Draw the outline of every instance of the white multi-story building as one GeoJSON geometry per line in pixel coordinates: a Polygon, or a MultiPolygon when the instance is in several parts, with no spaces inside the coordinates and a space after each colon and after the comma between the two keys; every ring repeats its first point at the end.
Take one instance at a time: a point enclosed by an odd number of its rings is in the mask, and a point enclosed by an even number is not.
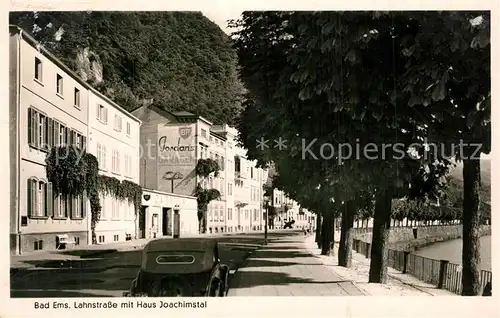
{"type": "Polygon", "coordinates": [[[87,216],[89,209],[88,202],[80,197],[70,198],[62,198],[53,194],[52,185],[46,178],[45,159],[51,147],[66,144],[73,144],[84,148],[87,140],[87,106],[88,96],[85,82],[83,81],[21,29],[15,26],[10,26],[10,62],[9,66],[10,94],[10,127],[12,135],[10,144],[12,203],[10,214],[10,231],[11,253],[17,254],[36,250],[55,249],[59,239],[64,236],[77,245],[88,243],[88,233],[87,216]]]}
{"type": "MultiPolygon", "coordinates": [[[[10,94],[9,98],[11,145],[9,150],[11,166],[11,190],[10,231],[11,253],[18,254],[31,251],[56,249],[62,241],[79,245],[91,244],[90,221],[90,205],[88,199],[83,197],[61,197],[54,194],[46,176],[45,159],[50,149],[55,146],[64,145],[74,145],[97,156],[101,165],[107,164],[101,173],[112,175],[121,180],[125,178],[138,184],[139,130],[140,122],[106,97],[93,88],[54,56],[34,39],[17,26],[10,26],[9,50],[10,54],[9,66],[10,94]],[[122,119],[122,132],[114,124],[115,114],[122,119]],[[119,152],[113,160],[112,148],[119,152]],[[107,109],[98,111],[99,104],[107,109]],[[105,148],[103,157],[101,149],[98,144],[105,148]],[[108,168],[114,171],[104,171],[108,168]]],[[[101,238],[100,243],[125,239],[127,234],[135,235],[134,212],[129,204],[115,203],[104,200],[103,214],[110,215],[109,220],[102,219],[97,228],[100,233],[109,233],[113,238],[101,238]]]]}
{"type": "MultiPolygon", "coordinates": [[[[89,114],[88,124],[89,128],[88,137],[88,152],[92,153],[97,158],[99,165],[99,174],[115,178],[121,181],[126,180],[139,184],[140,132],[140,121],[113,101],[94,90],[89,90],[88,96],[89,114]]],[[[109,195],[101,194],[100,201],[102,207],[100,219],[96,227],[96,234],[97,242],[101,244],[111,242],[123,241],[136,237],[136,218],[133,204],[127,200],[121,200],[109,195]]]]}

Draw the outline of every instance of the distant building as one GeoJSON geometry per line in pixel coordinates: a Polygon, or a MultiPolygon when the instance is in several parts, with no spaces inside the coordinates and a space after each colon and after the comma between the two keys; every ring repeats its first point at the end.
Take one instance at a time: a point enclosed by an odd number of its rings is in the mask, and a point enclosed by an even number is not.
{"type": "MultiPolygon", "coordinates": [[[[140,180],[144,188],[159,191],[168,194],[175,194],[194,197],[196,187],[199,183],[205,188],[215,188],[221,193],[220,199],[211,201],[208,207],[207,216],[207,233],[213,233],[262,230],[263,224],[262,198],[263,170],[255,168],[255,163],[247,160],[245,150],[237,146],[237,130],[226,125],[215,125],[202,117],[186,112],[180,112],[172,113],[155,106],[143,106],[131,112],[142,121],[141,130],[141,143],[143,150],[143,155],[141,159],[140,180]],[[211,158],[219,163],[220,170],[217,177],[211,176],[205,179],[196,175],[196,165],[199,159],[211,158]]],[[[182,221],[183,215],[181,210],[180,218],[182,221]]]]}
{"type": "Polygon", "coordinates": [[[172,113],[151,105],[136,108],[132,113],[142,121],[140,136],[140,141],[142,152],[140,159],[140,183],[144,190],[144,195],[149,196],[153,195],[158,198],[154,202],[143,200],[140,225],[140,233],[139,237],[172,236],[198,233],[197,202],[195,195],[195,190],[199,180],[196,174],[196,168],[197,158],[200,154],[202,147],[199,143],[200,137],[203,133],[208,134],[211,123],[202,118],[186,112],[172,113]],[[175,230],[181,231],[175,234],[175,230]]]}

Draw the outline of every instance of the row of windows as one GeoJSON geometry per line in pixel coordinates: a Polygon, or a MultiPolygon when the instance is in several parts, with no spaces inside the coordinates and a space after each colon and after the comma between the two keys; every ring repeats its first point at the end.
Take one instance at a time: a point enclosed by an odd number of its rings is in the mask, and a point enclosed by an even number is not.
{"type": "MultiPolygon", "coordinates": [[[[108,108],[103,105],[97,103],[96,108],[96,116],[97,120],[101,122],[102,124],[107,125],[108,123],[108,108]]],[[[122,118],[120,115],[116,114],[115,113],[113,125],[113,129],[118,132],[122,132],[122,118]]],[[[131,126],[130,122],[126,121],[126,135],[130,137],[131,131],[131,126]]]]}
{"type": "Polygon", "coordinates": [[[28,144],[33,147],[46,151],[55,146],[73,145],[84,149],[86,146],[86,137],[79,132],[66,126],[65,124],[55,119],[49,117],[42,112],[31,107],[28,110],[28,144]]]}
{"type": "MultiPolygon", "coordinates": [[[[43,84],[43,64],[41,60],[35,57],[34,72],[34,79],[39,83],[43,84]]],[[[64,79],[60,74],[56,73],[55,83],[56,93],[58,96],[64,98],[65,91],[64,90],[64,79]]],[[[80,90],[74,86],[73,93],[73,104],[75,108],[80,109],[81,101],[80,94],[80,90]]]]}
{"type": "Polygon", "coordinates": [[[74,197],[57,195],[53,192],[52,183],[48,183],[33,177],[28,179],[27,194],[27,210],[29,218],[45,218],[52,217],[56,219],[65,219],[69,217],[72,219],[81,219],[85,217],[86,211],[86,200],[84,200],[82,196],[74,197]]]}
{"type": "MultiPolygon", "coordinates": [[[[209,210],[208,213],[209,219],[211,222],[216,221],[223,221],[224,219],[223,212],[223,208],[219,207],[215,207],[215,208],[209,210]]],[[[244,218],[245,220],[249,220],[250,218],[254,221],[260,220],[259,214],[259,210],[257,209],[246,209],[242,212],[244,212],[244,218]]],[[[233,213],[232,208],[228,208],[227,211],[227,219],[232,221],[233,217],[233,213]]]]}
{"type": "Polygon", "coordinates": [[[220,155],[216,153],[210,152],[208,154],[208,150],[207,147],[201,146],[200,153],[200,157],[203,159],[207,159],[209,158],[215,160],[219,165],[220,170],[223,171],[224,171],[225,167],[225,160],[224,156],[220,155]]]}
{"type": "Polygon", "coordinates": [[[231,227],[233,226],[227,227],[224,231],[224,227],[209,227],[209,233],[215,233],[224,232],[229,232],[248,231],[252,230],[255,231],[259,231],[261,230],[261,226],[259,225],[255,225],[251,227],[249,226],[239,226],[231,227]]]}
{"type": "MultiPolygon", "coordinates": [[[[34,77],[36,81],[43,84],[43,64],[40,59],[35,57],[34,73],[34,77]]],[[[56,73],[55,83],[56,93],[58,96],[63,97],[65,93],[64,88],[64,79],[62,75],[56,73]]],[[[107,109],[104,105],[97,104],[97,109],[96,114],[97,118],[101,123],[106,124],[108,123],[107,109]]],[[[80,110],[81,101],[80,90],[74,86],[73,97],[73,103],[76,108],[80,110]]],[[[122,117],[116,114],[114,124],[114,130],[121,132],[122,130],[122,117]]],[[[130,122],[126,122],[126,135],[130,137],[131,129],[130,122]]]]}
{"type": "Polygon", "coordinates": [[[126,220],[134,218],[134,212],[128,201],[106,196],[102,193],[100,196],[100,201],[102,208],[100,217],[103,221],[105,219],[120,220],[124,219],[126,220]],[[107,202],[111,201],[111,209],[106,208],[109,206],[107,202]]]}
{"type": "MultiPolygon", "coordinates": [[[[224,146],[224,141],[221,140],[213,137],[214,136],[209,136],[208,140],[212,143],[219,144],[220,146],[224,146]]],[[[206,139],[207,139],[207,131],[205,129],[201,129],[201,136],[206,139]]]]}
{"type": "MultiPolygon", "coordinates": [[[[99,169],[103,170],[107,170],[107,147],[102,144],[97,144],[97,157],[99,169]]],[[[122,174],[121,162],[120,158],[121,158],[120,154],[118,150],[112,150],[112,161],[111,172],[118,174],[122,174]]],[[[130,177],[132,173],[132,157],[128,154],[124,154],[124,160],[123,173],[125,176],[130,177]]]]}

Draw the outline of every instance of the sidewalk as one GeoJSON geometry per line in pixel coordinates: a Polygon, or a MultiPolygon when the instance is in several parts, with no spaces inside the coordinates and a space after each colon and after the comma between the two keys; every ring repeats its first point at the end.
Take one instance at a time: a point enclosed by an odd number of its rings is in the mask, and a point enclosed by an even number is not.
{"type": "Polygon", "coordinates": [[[339,244],[335,243],[334,256],[328,256],[320,255],[321,251],[318,249],[314,239],[314,234],[306,239],[305,245],[309,251],[315,255],[317,259],[330,269],[334,273],[343,279],[354,281],[359,288],[363,290],[365,294],[377,296],[458,296],[455,294],[441,289],[437,289],[436,286],[420,281],[412,276],[407,274],[403,274],[395,269],[388,268],[388,279],[386,284],[382,284],[368,283],[368,277],[370,264],[370,260],[364,256],[353,251],[352,256],[352,268],[347,268],[338,266],[337,252],[339,244]]]}
{"type": "Polygon", "coordinates": [[[307,250],[304,243],[304,236],[298,235],[296,236],[289,236],[272,242],[253,253],[236,273],[230,283],[228,296],[316,296],[365,295],[352,281],[344,279],[330,270],[316,257],[307,250]]]}
{"type": "MultiPolygon", "coordinates": [[[[128,251],[141,250],[147,243],[154,239],[140,239],[136,240],[133,240],[121,242],[101,244],[91,245],[82,245],[62,250],[52,250],[31,252],[20,255],[10,255],[10,267],[13,268],[26,269],[35,268],[34,264],[29,264],[30,261],[50,261],[59,260],[63,261],[68,260],[70,261],[82,259],[82,254],[86,254],[85,260],[91,260],[98,257],[101,258],[103,254],[115,252],[124,252],[128,251]],[[93,258],[91,254],[96,254],[93,258]],[[96,255],[102,252],[102,255],[96,255]]],[[[196,234],[186,235],[182,237],[223,237],[241,235],[249,236],[254,235],[263,235],[265,231],[250,231],[246,232],[221,233],[203,234],[196,234]]],[[[273,230],[269,233],[279,232],[283,232],[283,230],[273,230]]]]}

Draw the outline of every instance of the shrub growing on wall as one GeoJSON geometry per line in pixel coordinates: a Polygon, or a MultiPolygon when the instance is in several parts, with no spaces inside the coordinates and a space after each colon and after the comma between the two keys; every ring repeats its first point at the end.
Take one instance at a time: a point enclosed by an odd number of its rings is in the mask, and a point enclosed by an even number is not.
{"type": "Polygon", "coordinates": [[[194,194],[197,198],[198,209],[199,231],[201,233],[206,233],[207,229],[207,216],[208,204],[213,200],[220,198],[220,192],[216,189],[206,189],[201,185],[212,173],[216,178],[220,169],[218,162],[212,159],[209,158],[205,159],[199,159],[196,166],[196,174],[202,178],[195,189],[194,194]]]}
{"type": "Polygon", "coordinates": [[[89,198],[91,210],[91,221],[92,245],[97,243],[95,231],[96,226],[100,219],[101,209],[99,194],[106,194],[121,200],[127,199],[129,202],[134,204],[135,215],[137,216],[141,203],[142,188],[136,183],[127,180],[121,181],[113,177],[98,175],[98,162],[95,156],[83,150],[73,146],[64,146],[60,147],[55,147],[51,149],[46,159],[46,172],[48,181],[52,183],[54,194],[65,195],[83,195],[89,198]]]}

